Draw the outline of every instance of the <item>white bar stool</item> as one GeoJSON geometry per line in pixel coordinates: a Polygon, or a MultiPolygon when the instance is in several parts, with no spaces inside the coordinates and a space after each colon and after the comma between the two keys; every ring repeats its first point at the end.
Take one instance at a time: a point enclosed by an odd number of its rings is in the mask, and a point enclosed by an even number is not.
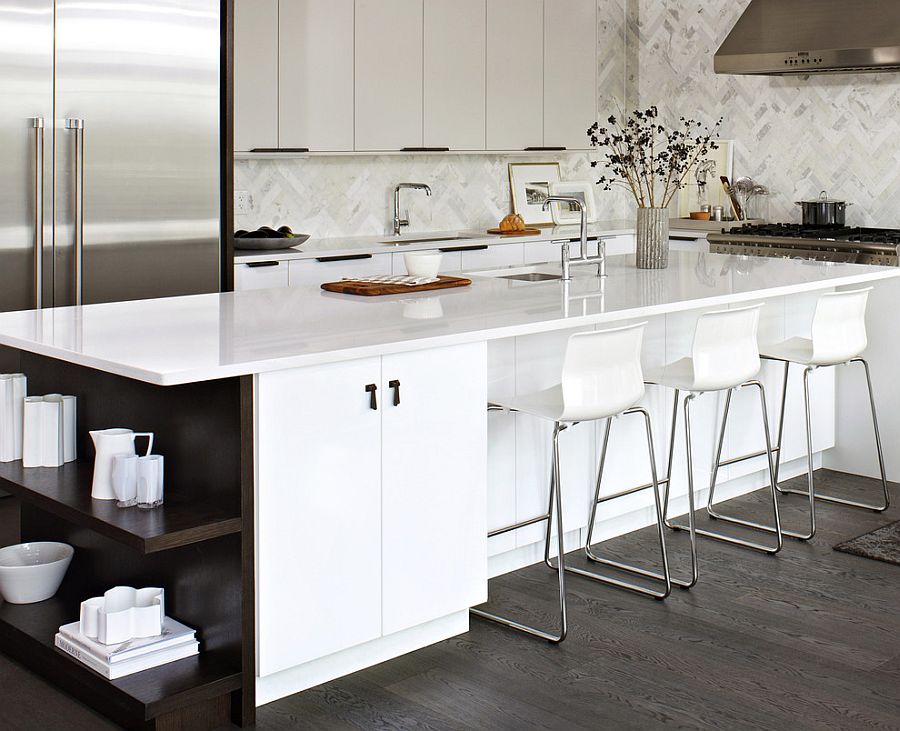
{"type": "Polygon", "coordinates": [[[500,409],[528,414],[554,423],[552,447],[552,468],[550,486],[550,505],[546,514],[489,532],[491,537],[543,521],[548,522],[545,537],[545,563],[558,572],[560,627],[559,633],[547,632],[480,609],[471,609],[471,614],[555,643],[563,642],[567,633],[567,617],[565,572],[569,570],[615,585],[650,594],[649,590],[566,567],[564,556],[564,534],[561,501],[559,436],[565,430],[581,422],[598,420],[620,415],[640,413],[644,417],[652,475],[663,573],[655,576],[664,582],[664,588],[653,595],[663,599],[671,591],[663,525],[663,515],[657,479],[650,416],[644,408],[635,405],[645,393],[640,358],[645,323],[602,331],[576,334],[570,337],[566,349],[560,384],[539,392],[489,404],[490,411],[500,409]],[[558,564],[554,567],[550,560],[550,546],[554,512],[557,535],[558,564]]]}
{"type": "MultiPolygon", "coordinates": [[[[801,495],[809,498],[810,510],[809,530],[805,533],[783,530],[785,535],[802,540],[810,540],[816,533],[815,499],[880,512],[889,508],[890,501],[872,383],[868,363],[861,356],[867,345],[865,317],[869,289],[826,293],[820,296],[816,305],[809,338],[796,337],[761,348],[763,358],[784,362],[784,375],[776,454],[776,485],[780,492],[801,495]],[[816,369],[860,362],[865,369],[883,495],[881,503],[871,504],[815,493],[810,400],[808,378],[809,374],[816,369]],[[808,491],[782,488],[777,483],[781,460],[781,451],[789,371],[792,362],[804,366],[803,380],[808,472],[808,491]]],[[[715,512],[708,507],[711,517],[771,532],[774,528],[741,520],[715,512]]],[[[728,460],[721,464],[728,464],[752,458],[760,454],[750,454],[728,460]]]]}
{"type": "MultiPolygon", "coordinates": [[[[692,538],[692,577],[687,586],[692,586],[698,580],[695,534],[774,555],[783,547],[776,488],[776,474],[770,437],[764,385],[756,377],[761,367],[757,339],[760,304],[742,308],[705,313],[699,317],[694,334],[691,356],[677,361],[648,376],[649,383],[674,389],[674,405],[666,479],[660,481],[665,485],[664,512],[667,526],[675,530],[690,531],[692,538]],[[768,460],[772,506],[774,516],[776,540],[773,546],[696,528],[694,517],[694,490],[691,427],[691,403],[703,393],[727,390],[726,408],[722,423],[716,462],[711,478],[710,493],[714,492],[727,422],[728,408],[733,392],[744,386],[753,386],[759,390],[764,435],[768,460]],[[679,399],[681,391],[689,392],[684,401],[685,435],[687,466],[689,514],[687,526],[668,521],[668,513],[679,399]]],[[[744,525],[761,530],[766,529],[746,521],[744,525]]]]}

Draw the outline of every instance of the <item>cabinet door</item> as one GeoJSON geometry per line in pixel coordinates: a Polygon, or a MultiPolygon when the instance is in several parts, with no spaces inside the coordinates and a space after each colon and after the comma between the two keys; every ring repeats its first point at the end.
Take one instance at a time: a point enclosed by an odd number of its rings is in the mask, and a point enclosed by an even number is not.
{"type": "Polygon", "coordinates": [[[524,261],[524,244],[495,244],[482,249],[461,251],[461,271],[471,271],[496,267],[523,265],[524,261]]]}
{"type": "Polygon", "coordinates": [[[486,345],[480,343],[383,357],[382,364],[383,386],[386,390],[382,420],[383,631],[386,635],[474,606],[487,599],[486,480],[486,345]],[[399,382],[400,404],[395,406],[392,380],[399,382]]]}
{"type": "Polygon", "coordinates": [[[272,288],[285,287],[289,286],[289,261],[272,261],[270,262],[255,262],[251,264],[243,263],[235,265],[235,291],[272,288]]]}
{"type": "MultiPolygon", "coordinates": [[[[461,271],[461,255],[457,252],[442,252],[442,258],[439,271],[442,275],[461,271]]],[[[395,275],[406,275],[407,271],[403,254],[392,254],[392,273],[395,275]]],[[[438,253],[437,250],[428,250],[428,253],[438,253]]]]}
{"type": "Polygon", "coordinates": [[[356,0],[355,63],[355,150],[396,150],[406,147],[421,147],[423,143],[423,0],[356,0]]]}
{"type": "Polygon", "coordinates": [[[281,3],[279,25],[279,138],[281,147],[328,151],[352,151],[354,140],[354,0],[292,0],[281,3]]]}
{"type": "Polygon", "coordinates": [[[485,150],[486,0],[426,0],[424,11],[424,144],[428,147],[445,147],[462,150],[485,150]]]}
{"type": "Polygon", "coordinates": [[[543,145],[543,92],[544,88],[543,47],[543,0],[487,0],[487,149],[492,150],[520,150],[527,147],[543,145]]]}
{"type": "MultiPolygon", "coordinates": [[[[549,263],[560,264],[561,260],[561,250],[562,246],[561,242],[555,241],[540,242],[530,243],[524,247],[524,263],[528,264],[549,263]]],[[[579,257],[581,248],[580,241],[570,241],[569,245],[570,257],[579,257]]],[[[588,240],[588,253],[595,252],[596,244],[593,240],[588,240]]]]}
{"type": "Polygon", "coordinates": [[[256,395],[258,475],[257,498],[258,673],[262,677],[379,637],[382,620],[381,593],[381,473],[380,410],[371,410],[366,384],[381,384],[380,358],[375,358],[258,375],[256,395]]]}
{"type": "Polygon", "coordinates": [[[337,281],[345,277],[358,276],[371,276],[391,273],[391,254],[378,254],[361,259],[343,259],[328,261],[319,261],[315,259],[294,260],[290,261],[290,287],[312,285],[317,286],[326,282],[337,281]]]}
{"type": "Polygon", "coordinates": [[[544,146],[562,146],[572,149],[587,149],[589,145],[587,130],[597,117],[597,5],[596,0],[545,0],[544,17],[544,146]]]}
{"type": "Polygon", "coordinates": [[[260,148],[278,148],[278,0],[235,0],[234,17],[234,150],[240,152],[260,148]]]}

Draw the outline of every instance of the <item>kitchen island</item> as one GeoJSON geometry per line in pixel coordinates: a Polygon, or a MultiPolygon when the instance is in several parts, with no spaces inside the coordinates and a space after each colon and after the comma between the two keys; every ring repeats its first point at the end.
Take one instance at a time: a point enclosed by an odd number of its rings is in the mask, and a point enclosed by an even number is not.
{"type": "MultiPolygon", "coordinates": [[[[693,322],[702,311],[764,301],[759,338],[773,340],[805,331],[818,293],[900,277],[900,269],[675,252],[666,271],[638,271],[631,256],[610,257],[608,279],[599,280],[594,264],[574,265],[572,282],[508,279],[528,272],[559,273],[557,263],[483,272],[467,288],[372,299],[330,294],[309,286],[1,314],[0,335],[4,367],[23,371],[41,392],[61,391],[79,396],[80,462],[61,470],[26,471],[19,465],[0,465],[0,484],[20,502],[22,537],[66,540],[77,548],[72,570],[87,584],[135,582],[148,574],[162,576],[174,616],[198,627],[204,651],[229,671],[208,668],[201,701],[232,694],[238,721],[252,721],[252,707],[467,630],[469,607],[487,600],[487,578],[541,559],[542,528],[534,525],[487,541],[487,530],[541,514],[546,508],[549,442],[546,427],[520,415],[485,411],[486,400],[547,387],[558,377],[566,339],[574,332],[647,319],[644,366],[660,365],[689,353],[693,322]],[[132,521],[88,499],[91,452],[83,440],[87,430],[112,426],[154,431],[167,465],[167,504],[132,521]]],[[[598,439],[595,425],[583,425],[563,439],[563,496],[567,546],[579,546],[586,525],[598,439]]],[[[29,662],[26,648],[52,643],[51,624],[77,612],[77,598],[62,592],[51,621],[36,624],[8,607],[0,608],[0,648],[29,662]]],[[[615,435],[608,468],[610,492],[645,482],[650,469],[626,422],[615,435]]],[[[834,446],[834,377],[819,372],[812,378],[817,412],[814,440],[817,451],[834,446]]],[[[603,522],[600,539],[651,523],[649,495],[633,495],[619,502],[603,522]]],[[[721,470],[723,499],[763,486],[764,464],[753,460],[721,470]]],[[[788,408],[782,476],[803,471],[799,410],[788,408]]],[[[711,455],[718,410],[711,396],[696,409],[696,455],[711,455]]],[[[670,425],[671,395],[649,388],[645,398],[661,445],[670,425]]],[[[761,435],[736,429],[726,439],[726,456],[759,448],[761,435]]],[[[76,665],[51,649],[43,660],[47,675],[66,688],[65,671],[76,665]]],[[[676,458],[672,513],[686,509],[684,467],[676,458]]],[[[732,403],[733,424],[747,423],[757,405],[739,392],[732,403]]],[[[189,690],[182,689],[147,712],[171,711],[189,690]]],[[[775,402],[781,370],[761,373],[775,402]]],[[[699,458],[695,467],[698,486],[710,460],[699,458]]]]}

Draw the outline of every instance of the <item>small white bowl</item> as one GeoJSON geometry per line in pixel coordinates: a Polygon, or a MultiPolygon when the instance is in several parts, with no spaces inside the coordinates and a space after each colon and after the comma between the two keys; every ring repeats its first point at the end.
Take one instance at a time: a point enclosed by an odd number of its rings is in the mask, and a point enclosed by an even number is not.
{"type": "Polygon", "coordinates": [[[28,604],[40,602],[50,598],[56,594],[74,555],[74,549],[69,544],[50,542],[37,542],[10,546],[0,549],[0,593],[6,601],[12,604],[28,604]]]}
{"type": "Polygon", "coordinates": [[[404,261],[408,274],[415,277],[434,278],[438,276],[442,257],[442,253],[424,252],[411,252],[404,255],[404,261]]]}

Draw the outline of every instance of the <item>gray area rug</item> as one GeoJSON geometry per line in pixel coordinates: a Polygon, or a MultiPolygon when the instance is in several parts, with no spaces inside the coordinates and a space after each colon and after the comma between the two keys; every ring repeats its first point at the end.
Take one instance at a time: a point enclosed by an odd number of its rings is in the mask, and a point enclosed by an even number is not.
{"type": "Polygon", "coordinates": [[[900,520],[834,546],[834,550],[889,563],[900,565],[900,520]]]}

